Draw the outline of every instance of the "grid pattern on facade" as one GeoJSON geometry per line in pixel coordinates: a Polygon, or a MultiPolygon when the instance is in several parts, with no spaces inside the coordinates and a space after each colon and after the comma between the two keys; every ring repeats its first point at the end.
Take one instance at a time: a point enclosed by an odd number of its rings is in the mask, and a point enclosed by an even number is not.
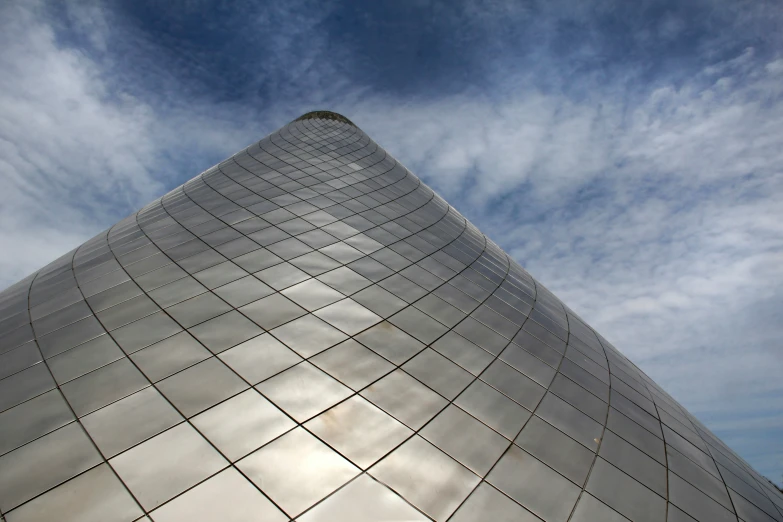
{"type": "Polygon", "coordinates": [[[0,511],[7,522],[51,520],[108,521],[254,520],[307,522],[384,520],[495,521],[783,522],[783,497],[745,462],[482,233],[347,119],[316,114],[292,123],[184,184],[0,294],[0,511]]]}

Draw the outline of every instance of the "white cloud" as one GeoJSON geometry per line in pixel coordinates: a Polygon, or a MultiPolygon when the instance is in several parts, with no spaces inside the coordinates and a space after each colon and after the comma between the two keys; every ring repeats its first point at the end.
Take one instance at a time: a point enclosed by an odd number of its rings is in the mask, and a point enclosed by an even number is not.
{"type": "Polygon", "coordinates": [[[221,158],[249,138],[246,119],[233,124],[218,116],[204,117],[203,107],[173,107],[163,119],[146,103],[123,92],[109,90],[97,63],[79,51],[59,44],[52,29],[38,11],[12,5],[4,7],[0,36],[0,130],[0,285],[7,286],[36,269],[44,262],[53,259],[160,194],[184,174],[176,171],[177,162],[190,156],[221,158]]]}

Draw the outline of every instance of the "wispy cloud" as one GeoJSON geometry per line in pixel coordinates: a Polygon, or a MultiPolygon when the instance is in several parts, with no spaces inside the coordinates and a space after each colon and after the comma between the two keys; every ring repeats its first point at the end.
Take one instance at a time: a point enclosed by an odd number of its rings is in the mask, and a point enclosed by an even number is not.
{"type": "Polygon", "coordinates": [[[760,470],[776,480],[783,469],[781,314],[783,309],[783,113],[783,59],[770,28],[782,19],[771,3],[761,1],[740,10],[727,2],[676,4],[643,1],[630,12],[615,1],[596,2],[520,2],[400,3],[383,12],[362,12],[332,3],[301,3],[267,9],[249,4],[242,9],[198,2],[177,3],[157,16],[171,23],[142,23],[144,7],[111,12],[87,2],[65,9],[47,4],[4,5],[0,25],[0,278],[0,286],[8,285],[155,197],[308,109],[327,108],[343,112],[445,197],[760,470]]]}
{"type": "MultiPolygon", "coordinates": [[[[5,287],[41,265],[44,260],[54,258],[163,192],[188,172],[204,166],[204,160],[217,161],[257,134],[249,119],[229,119],[238,109],[230,106],[224,115],[213,105],[169,105],[163,115],[150,103],[124,90],[112,89],[104,68],[78,48],[58,43],[55,31],[41,11],[13,5],[4,7],[0,32],[0,68],[5,72],[0,79],[0,224],[0,277],[5,287]]],[[[100,21],[93,20],[87,27],[102,27],[100,21]]]]}
{"type": "Polygon", "coordinates": [[[716,420],[713,427],[766,474],[778,480],[783,463],[779,442],[783,437],[780,376],[783,369],[780,317],[783,312],[783,221],[779,203],[783,197],[783,114],[780,58],[759,59],[750,48],[734,57],[706,65],[681,83],[655,87],[636,103],[618,94],[617,85],[592,89],[590,100],[579,103],[567,96],[537,91],[492,101],[460,96],[394,108],[395,100],[367,100],[354,118],[382,143],[394,145],[391,150],[489,234],[545,284],[697,415],[716,420]],[[377,114],[389,114],[383,122],[375,119],[377,114]]]}

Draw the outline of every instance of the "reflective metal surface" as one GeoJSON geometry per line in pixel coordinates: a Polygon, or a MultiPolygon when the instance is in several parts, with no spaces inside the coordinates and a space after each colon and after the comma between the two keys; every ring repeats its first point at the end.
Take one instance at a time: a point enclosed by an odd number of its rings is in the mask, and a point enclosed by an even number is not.
{"type": "Polygon", "coordinates": [[[196,177],[0,294],[0,510],[6,521],[262,520],[267,521],[516,521],[783,522],[783,497],[662,389],[456,211],[346,118],[318,111],[301,118],[196,177]]]}

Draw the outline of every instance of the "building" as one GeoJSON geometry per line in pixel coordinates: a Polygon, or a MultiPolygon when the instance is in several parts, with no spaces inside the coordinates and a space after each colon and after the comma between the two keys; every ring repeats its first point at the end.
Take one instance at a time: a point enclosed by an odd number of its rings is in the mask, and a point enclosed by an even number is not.
{"type": "Polygon", "coordinates": [[[649,378],[455,210],[346,118],[328,111],[307,114],[184,184],[0,294],[0,507],[6,521],[251,521],[531,521],[744,522],[783,521],[783,496],[649,378]]]}

